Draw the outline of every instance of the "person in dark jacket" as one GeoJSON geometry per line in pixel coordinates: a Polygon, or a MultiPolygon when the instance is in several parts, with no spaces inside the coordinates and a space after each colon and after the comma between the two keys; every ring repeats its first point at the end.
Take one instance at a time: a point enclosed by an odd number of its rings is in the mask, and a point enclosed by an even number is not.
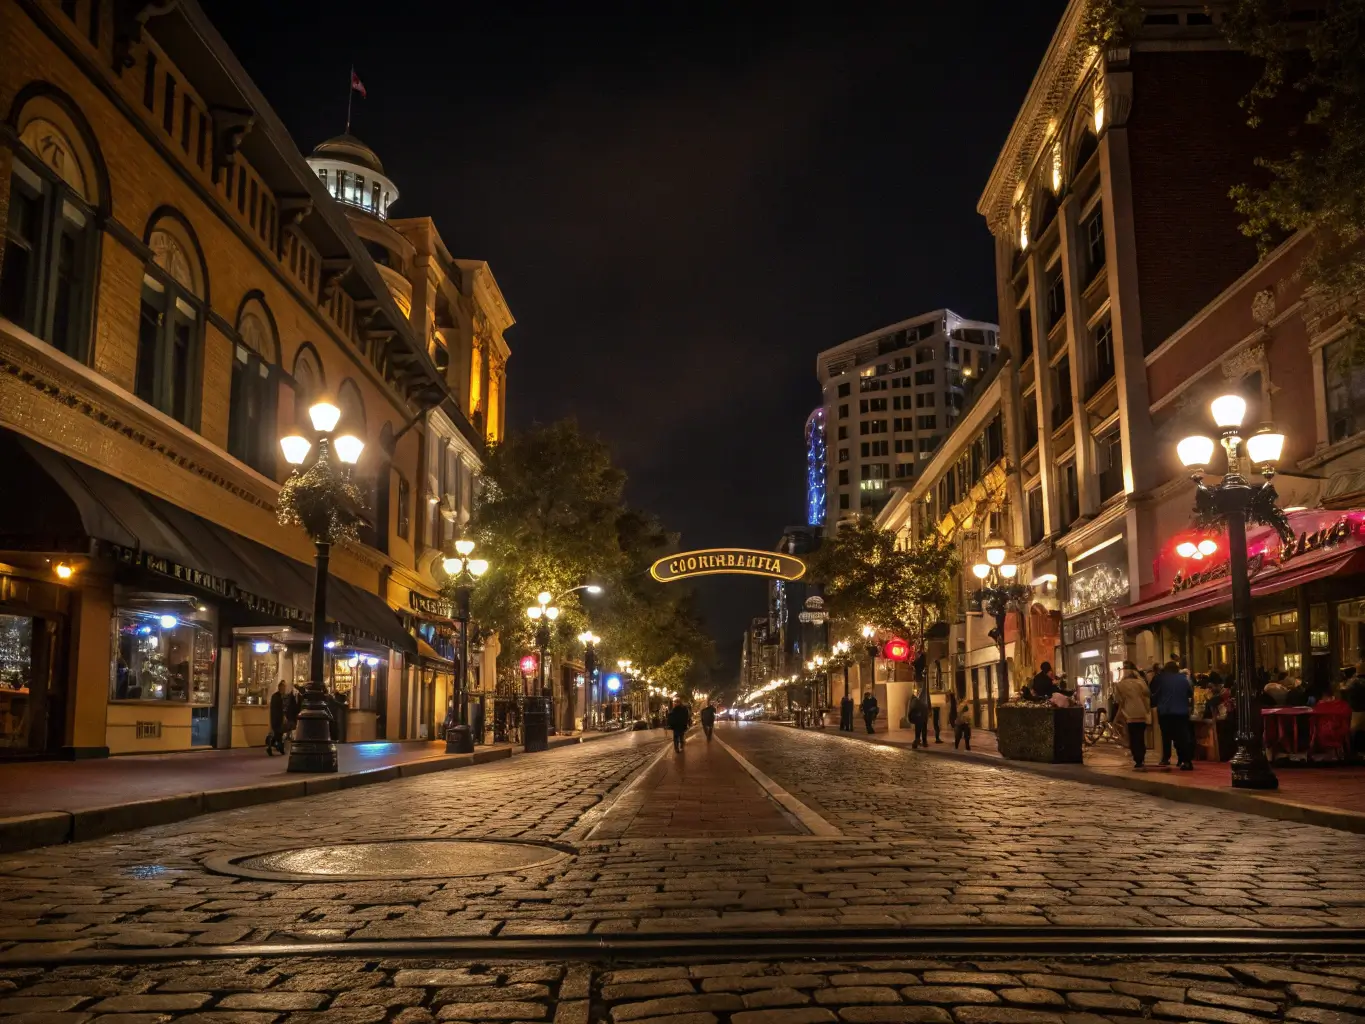
{"type": "Polygon", "coordinates": [[[690,708],[675,699],[666,717],[668,728],[672,731],[674,750],[680,752],[684,749],[685,735],[691,721],[691,715],[690,708]]]}
{"type": "Polygon", "coordinates": [[[840,731],[853,731],[854,723],[854,715],[855,705],[851,696],[846,692],[841,701],[841,708],[840,731]]]}
{"type": "Polygon", "coordinates": [[[1169,766],[1172,746],[1174,748],[1180,770],[1193,770],[1190,716],[1192,711],[1193,687],[1189,677],[1180,672],[1177,664],[1170,660],[1153,679],[1151,685],[1152,704],[1156,709],[1162,737],[1162,757],[1159,765],[1169,766]]]}
{"type": "Polygon", "coordinates": [[[707,741],[710,742],[714,728],[716,713],[716,709],[709,700],[705,707],[701,710],[700,715],[701,724],[707,741]]]}
{"type": "Polygon", "coordinates": [[[269,756],[273,756],[277,751],[281,754],[285,753],[284,744],[284,736],[286,729],[285,696],[286,684],[285,680],[280,680],[276,691],[271,695],[269,708],[270,732],[266,738],[266,749],[269,756]]]}
{"type": "Polygon", "coordinates": [[[1030,689],[1033,700],[1048,700],[1056,690],[1056,686],[1053,680],[1051,663],[1042,662],[1039,671],[1032,679],[1030,689]]]}
{"type": "Polygon", "coordinates": [[[870,690],[864,697],[861,703],[860,708],[869,734],[874,733],[874,724],[879,712],[879,702],[870,690]]]}
{"type": "Polygon", "coordinates": [[[921,692],[915,696],[910,705],[908,713],[908,717],[914,729],[914,739],[912,743],[912,750],[922,745],[927,747],[927,725],[929,713],[927,692],[921,692]]]}

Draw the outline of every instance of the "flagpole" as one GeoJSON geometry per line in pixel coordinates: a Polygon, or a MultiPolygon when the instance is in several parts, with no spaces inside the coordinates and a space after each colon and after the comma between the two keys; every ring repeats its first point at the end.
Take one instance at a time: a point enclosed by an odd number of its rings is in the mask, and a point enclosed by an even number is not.
{"type": "Polygon", "coordinates": [[[350,72],[350,77],[348,80],[348,104],[345,134],[349,134],[350,130],[354,89],[354,69],[352,65],[350,72]]]}

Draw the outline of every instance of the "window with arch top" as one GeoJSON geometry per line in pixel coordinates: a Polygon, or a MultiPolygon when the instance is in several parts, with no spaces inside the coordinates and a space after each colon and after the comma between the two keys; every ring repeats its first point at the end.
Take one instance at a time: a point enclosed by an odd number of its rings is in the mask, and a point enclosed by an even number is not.
{"type": "Polygon", "coordinates": [[[294,388],[294,426],[306,429],[310,426],[308,408],[324,394],[325,380],[320,362],[311,345],[305,344],[296,355],[293,368],[294,388]]]}
{"type": "Polygon", "coordinates": [[[271,315],[260,299],[252,296],[241,305],[236,326],[238,340],[234,345],[231,382],[228,445],[229,453],[267,477],[275,473],[276,413],[278,401],[278,346],[271,315]]]}
{"type": "Polygon", "coordinates": [[[196,241],[187,224],[176,215],[167,213],[156,220],[145,238],[152,257],[144,271],[135,385],[136,396],[185,425],[195,427],[198,415],[200,370],[206,302],[206,277],[196,241]]]}
{"type": "Polygon", "coordinates": [[[19,145],[14,148],[8,216],[5,228],[3,268],[0,272],[0,314],[75,359],[86,360],[93,308],[99,236],[94,213],[100,203],[94,157],[68,113],[49,95],[36,95],[25,104],[17,124],[19,145]]]}

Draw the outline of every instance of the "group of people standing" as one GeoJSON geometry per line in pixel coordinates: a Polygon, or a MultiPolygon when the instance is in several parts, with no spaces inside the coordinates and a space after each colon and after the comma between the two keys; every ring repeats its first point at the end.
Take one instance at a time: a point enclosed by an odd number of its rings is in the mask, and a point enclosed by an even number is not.
{"type": "MultiPolygon", "coordinates": [[[[266,737],[265,749],[269,756],[286,753],[285,741],[292,738],[302,706],[302,690],[296,685],[292,685],[280,679],[276,691],[271,696],[269,707],[270,730],[266,737]]],[[[345,702],[338,694],[324,691],[324,706],[329,718],[331,739],[340,740],[340,724],[345,702]]]]}
{"type": "Polygon", "coordinates": [[[1137,771],[1145,768],[1146,732],[1152,710],[1156,710],[1162,745],[1160,767],[1170,767],[1173,750],[1179,770],[1192,771],[1194,740],[1191,718],[1195,691],[1190,676],[1173,659],[1162,666],[1154,666],[1148,678],[1144,677],[1133,662],[1125,660],[1120,678],[1115,688],[1115,721],[1126,722],[1130,751],[1137,771]]]}
{"type": "MultiPolygon", "coordinates": [[[[664,716],[664,723],[671,731],[675,752],[683,752],[686,733],[692,723],[692,711],[690,706],[675,698],[664,716]]],[[[700,712],[700,720],[706,740],[711,741],[717,712],[713,703],[709,701],[700,712]]]]}

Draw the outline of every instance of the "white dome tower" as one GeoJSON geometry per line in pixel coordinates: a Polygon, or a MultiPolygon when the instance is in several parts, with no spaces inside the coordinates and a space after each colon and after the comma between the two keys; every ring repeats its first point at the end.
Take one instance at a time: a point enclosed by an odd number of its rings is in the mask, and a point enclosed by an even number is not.
{"type": "Polygon", "coordinates": [[[318,175],[327,191],[339,202],[371,214],[386,221],[390,205],[398,199],[398,190],[385,173],[380,160],[368,146],[352,135],[344,134],[319,144],[308,158],[308,163],[318,175]]]}

